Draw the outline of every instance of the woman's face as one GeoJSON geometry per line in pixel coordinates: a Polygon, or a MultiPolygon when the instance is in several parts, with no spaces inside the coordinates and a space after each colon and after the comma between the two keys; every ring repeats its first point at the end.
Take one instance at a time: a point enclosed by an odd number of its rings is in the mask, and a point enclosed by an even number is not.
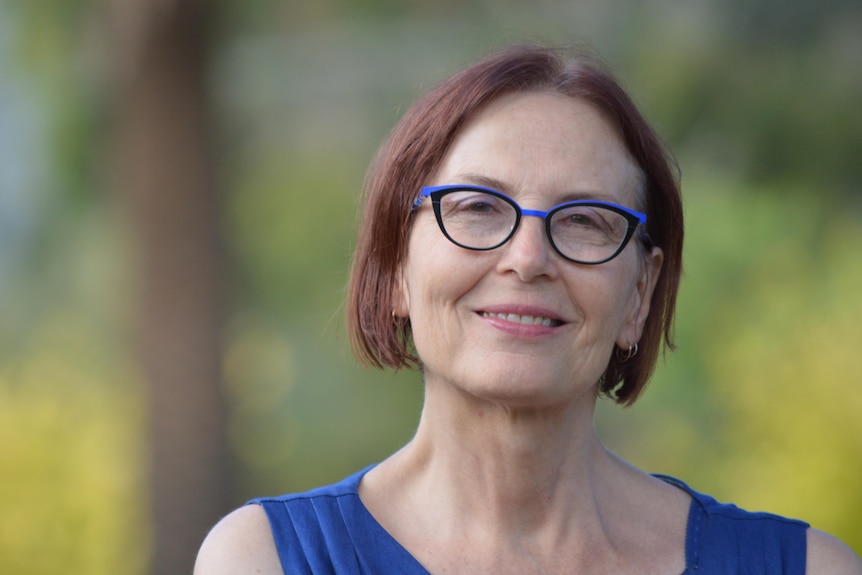
{"type": "MultiPolygon", "coordinates": [[[[524,216],[516,233],[505,245],[490,251],[472,251],[454,245],[441,233],[428,200],[416,212],[400,280],[400,296],[396,314],[410,317],[416,350],[423,363],[426,383],[451,385],[471,395],[513,406],[546,407],[575,399],[584,393],[595,394],[595,385],[605,369],[616,344],[625,349],[639,340],[652,292],[661,264],[661,251],[656,248],[644,260],[634,239],[617,258],[599,265],[581,265],[564,260],[550,247],[541,218],[524,216]]],[[[544,210],[571,199],[600,199],[637,209],[636,190],[639,173],[616,132],[592,106],[585,102],[548,91],[507,95],[496,100],[471,119],[453,143],[429,185],[476,184],[496,189],[514,198],[523,209],[544,210]]]]}

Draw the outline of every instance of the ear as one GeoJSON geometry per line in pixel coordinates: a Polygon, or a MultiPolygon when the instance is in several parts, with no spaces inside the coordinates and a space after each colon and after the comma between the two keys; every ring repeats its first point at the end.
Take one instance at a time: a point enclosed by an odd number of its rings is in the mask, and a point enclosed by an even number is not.
{"type": "Polygon", "coordinates": [[[394,278],[393,295],[392,299],[393,311],[394,316],[401,318],[409,318],[410,304],[409,291],[406,279],[405,279],[403,266],[399,266],[394,278]]]}
{"type": "Polygon", "coordinates": [[[644,256],[644,261],[631,301],[631,312],[618,337],[617,344],[621,349],[627,349],[638,342],[641,338],[646,320],[649,314],[652,296],[661,271],[663,260],[663,251],[658,247],[654,247],[644,256]]]}

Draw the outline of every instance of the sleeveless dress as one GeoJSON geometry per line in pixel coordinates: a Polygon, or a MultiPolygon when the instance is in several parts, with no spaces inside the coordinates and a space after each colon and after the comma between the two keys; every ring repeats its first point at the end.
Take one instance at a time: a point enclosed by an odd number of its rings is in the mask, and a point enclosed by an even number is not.
{"type": "MultiPolygon", "coordinates": [[[[285,575],[429,575],[428,571],[375,520],[358,497],[358,483],[371,466],[335,484],[317,488],[307,492],[251,500],[248,504],[260,504],[267,514],[285,575]]],[[[695,491],[677,479],[662,475],[655,476],[691,494],[692,499],[687,526],[685,548],[686,568],[682,575],[805,575],[807,523],[766,513],[752,513],[695,491]]]]}

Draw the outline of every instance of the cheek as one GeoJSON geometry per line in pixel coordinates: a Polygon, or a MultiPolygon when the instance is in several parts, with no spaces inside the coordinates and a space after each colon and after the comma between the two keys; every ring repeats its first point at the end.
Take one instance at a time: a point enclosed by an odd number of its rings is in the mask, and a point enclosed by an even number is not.
{"type": "Polygon", "coordinates": [[[466,265],[450,258],[441,257],[441,252],[430,253],[422,259],[421,264],[411,269],[405,283],[412,315],[420,316],[427,321],[438,322],[447,318],[462,297],[474,287],[479,276],[476,272],[477,266],[466,265]]]}
{"type": "Polygon", "coordinates": [[[421,276],[412,276],[410,282],[410,313],[413,342],[418,355],[425,364],[436,365],[442,358],[451,357],[451,351],[458,347],[458,342],[463,341],[463,330],[458,319],[456,304],[458,296],[453,284],[443,279],[449,276],[429,271],[421,276]]]}
{"type": "Polygon", "coordinates": [[[442,235],[433,217],[428,217],[416,222],[416,226],[411,234],[407,260],[405,264],[405,288],[412,306],[444,306],[451,304],[470,289],[478,280],[485,269],[482,265],[484,259],[479,252],[472,252],[454,245],[442,235]]]}
{"type": "Polygon", "coordinates": [[[450,243],[434,228],[435,234],[426,235],[419,228],[412,238],[409,261],[405,267],[404,290],[408,295],[407,299],[412,326],[414,343],[420,356],[427,360],[434,349],[462,344],[464,335],[463,314],[470,313],[469,306],[464,300],[487,272],[486,257],[480,254],[464,250],[450,243]]]}
{"type": "Polygon", "coordinates": [[[637,308],[637,298],[636,279],[631,267],[621,266],[614,266],[603,269],[597,268],[587,270],[587,274],[581,274],[570,281],[572,299],[576,302],[582,313],[586,327],[598,337],[614,339],[622,328],[631,320],[637,308]]]}

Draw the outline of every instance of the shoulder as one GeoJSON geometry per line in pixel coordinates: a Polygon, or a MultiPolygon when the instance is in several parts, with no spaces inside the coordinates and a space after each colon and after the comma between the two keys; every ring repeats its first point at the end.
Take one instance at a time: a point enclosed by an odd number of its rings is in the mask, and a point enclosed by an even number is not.
{"type": "Polygon", "coordinates": [[[816,529],[808,529],[807,534],[807,549],[806,574],[811,575],[827,574],[832,575],[862,575],[862,560],[846,545],[836,538],[816,529]]]}
{"type": "Polygon", "coordinates": [[[746,565],[751,573],[775,574],[784,573],[803,574],[806,568],[806,536],[809,526],[806,522],[769,513],[743,509],[732,503],[721,502],[710,496],[696,491],[677,479],[663,477],[688,492],[693,500],[688,519],[686,542],[686,555],[690,571],[701,569],[705,572],[726,573],[737,572],[740,565],[746,565]]]}
{"type": "Polygon", "coordinates": [[[240,575],[245,573],[267,575],[283,575],[282,569],[266,513],[259,505],[247,505],[232,512],[216,524],[205,539],[199,551],[194,570],[194,575],[240,575]]]}
{"type": "Polygon", "coordinates": [[[317,487],[308,491],[254,499],[223,518],[206,537],[198,553],[194,575],[240,575],[244,574],[283,575],[283,568],[293,569],[301,563],[302,572],[307,572],[308,563],[328,553],[326,543],[334,532],[343,533],[344,513],[356,507],[349,504],[352,495],[358,500],[358,484],[366,469],[331,485],[317,487]],[[281,560],[289,561],[294,557],[299,563],[284,567],[281,560]]]}

